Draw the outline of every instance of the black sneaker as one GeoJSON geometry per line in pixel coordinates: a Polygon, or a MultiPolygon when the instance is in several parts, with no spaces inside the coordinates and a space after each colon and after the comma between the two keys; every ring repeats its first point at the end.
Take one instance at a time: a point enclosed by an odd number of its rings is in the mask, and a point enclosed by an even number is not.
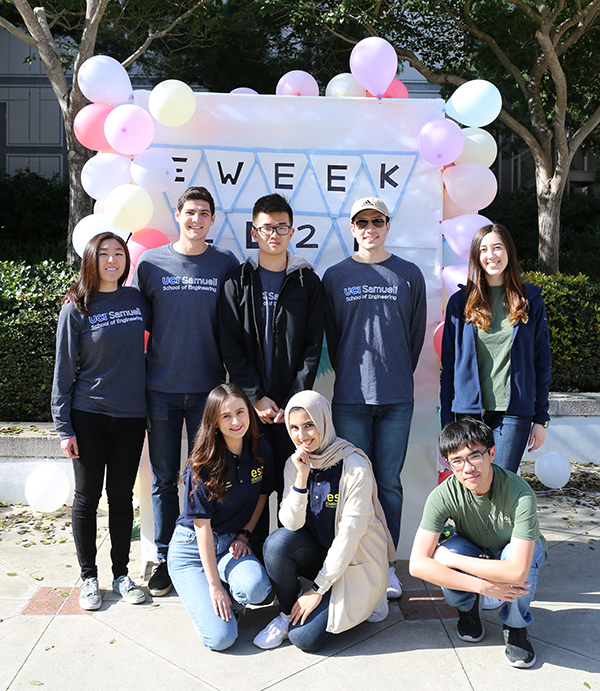
{"type": "Polygon", "coordinates": [[[509,627],[505,623],[503,626],[503,635],[506,646],[505,653],[508,662],[512,667],[528,668],[534,665],[536,661],[536,656],[532,646],[528,638],[526,627],[518,628],[509,627]]]}
{"type": "Polygon", "coordinates": [[[459,620],[457,624],[457,634],[460,640],[473,643],[481,641],[484,637],[485,631],[480,619],[481,605],[481,599],[479,594],[476,594],[475,600],[471,609],[465,612],[458,610],[459,620]]]}
{"type": "Polygon", "coordinates": [[[172,582],[168,572],[167,564],[166,560],[161,560],[154,569],[151,577],[148,583],[148,589],[151,595],[155,597],[165,596],[172,588],[172,582]]]}

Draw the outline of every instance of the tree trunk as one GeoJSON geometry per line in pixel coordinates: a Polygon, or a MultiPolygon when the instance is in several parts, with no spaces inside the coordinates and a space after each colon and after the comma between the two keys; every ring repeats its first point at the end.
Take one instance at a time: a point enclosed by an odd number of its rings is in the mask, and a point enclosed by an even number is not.
{"type": "Polygon", "coordinates": [[[559,271],[560,223],[560,215],[563,193],[568,175],[557,170],[552,178],[545,180],[538,174],[536,178],[536,186],[538,205],[538,227],[539,233],[538,256],[538,269],[546,274],[553,275],[559,271]]]}

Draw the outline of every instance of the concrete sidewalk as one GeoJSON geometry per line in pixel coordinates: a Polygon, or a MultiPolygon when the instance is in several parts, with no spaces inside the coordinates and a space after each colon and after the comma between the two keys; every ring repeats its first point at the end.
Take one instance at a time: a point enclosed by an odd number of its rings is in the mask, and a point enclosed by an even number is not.
{"type": "MultiPolygon", "coordinates": [[[[252,645],[253,636],[277,613],[274,606],[252,609],[241,619],[239,640],[228,652],[216,653],[203,648],[176,593],[135,606],[125,604],[108,590],[101,609],[94,613],[83,612],[77,605],[79,574],[66,509],[56,521],[44,520],[28,523],[34,513],[24,511],[22,523],[6,520],[9,508],[0,509],[0,637],[0,689],[29,689],[36,685],[52,691],[149,691],[185,689],[212,689],[241,691],[280,690],[390,689],[440,691],[536,690],[553,691],[600,689],[600,507],[572,498],[550,499],[539,497],[539,520],[549,544],[549,560],[542,570],[533,611],[535,621],[528,630],[538,658],[534,667],[528,670],[513,669],[505,661],[501,626],[496,611],[484,613],[486,636],[479,644],[462,643],[457,637],[455,611],[445,606],[439,590],[408,575],[405,561],[396,566],[405,590],[401,600],[390,603],[390,615],[384,623],[362,625],[349,632],[331,638],[319,654],[304,654],[287,642],[274,651],[261,651],[252,645]]],[[[101,587],[110,587],[109,544],[105,517],[99,519],[99,562],[101,587]]],[[[131,575],[137,577],[141,563],[139,542],[132,543],[131,575]]]]}

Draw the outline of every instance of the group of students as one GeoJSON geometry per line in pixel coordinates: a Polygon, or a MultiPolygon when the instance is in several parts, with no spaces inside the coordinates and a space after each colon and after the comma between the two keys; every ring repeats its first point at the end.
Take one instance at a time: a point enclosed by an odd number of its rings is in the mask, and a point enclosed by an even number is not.
{"type": "MultiPolygon", "coordinates": [[[[92,238],[84,252],[80,277],[65,297],[59,320],[52,409],[62,448],[74,465],[73,531],[82,577],[80,605],[95,610],[102,604],[95,559],[96,513],[106,471],[113,587],[128,603],[143,602],[145,594],[127,575],[132,519],[131,496],[147,424],[153,483],[154,532],[159,562],[147,586],[152,596],[166,595],[174,584],[205,646],[222,651],[237,638],[237,617],[246,605],[267,602],[276,593],[281,613],[253,640],[259,648],[274,648],[287,638],[306,652],[319,649],[329,635],[388,616],[388,599],[403,594],[394,567],[402,510],[401,478],[413,412],[413,376],[423,344],[426,321],[426,285],[418,266],[386,251],[391,218],[384,201],[372,196],[353,204],[349,226],[358,251],[326,271],[322,283],[310,265],[288,249],[294,233],[293,212],[285,198],[275,193],[259,199],[254,206],[252,235],[259,255],[239,265],[233,254],[205,241],[215,218],[214,200],[204,187],[191,187],[180,197],[175,215],[181,233],[177,242],[142,254],[130,288],[123,285],[130,270],[126,243],[107,232],[92,238]],[[324,333],[336,378],[332,405],[313,389],[324,333]],[[268,495],[277,490],[280,528],[269,535],[268,495]],[[181,434],[184,419],[191,452],[180,478],[181,434]],[[183,512],[179,508],[178,481],[184,485],[183,512]],[[304,593],[299,576],[313,583],[304,593]],[[144,331],[150,333],[144,356],[144,331]]],[[[536,449],[542,443],[547,420],[550,361],[547,321],[539,289],[522,283],[514,245],[506,228],[495,225],[482,228],[473,239],[467,285],[449,300],[443,340],[441,390],[443,430],[439,445],[454,474],[429,497],[411,555],[410,572],[444,588],[445,598],[459,610],[458,636],[467,641],[482,640],[479,609],[485,595],[503,602],[507,659],[516,666],[531,666],[536,660],[525,630],[531,619],[529,607],[544,554],[532,490],[514,474],[526,445],[536,449]],[[454,520],[458,535],[437,546],[446,520],[454,520]]]]}

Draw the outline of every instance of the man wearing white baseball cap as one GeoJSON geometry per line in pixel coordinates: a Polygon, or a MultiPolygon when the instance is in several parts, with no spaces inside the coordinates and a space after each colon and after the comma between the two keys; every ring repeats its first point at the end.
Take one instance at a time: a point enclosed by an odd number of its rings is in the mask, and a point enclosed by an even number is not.
{"type": "MultiPolygon", "coordinates": [[[[423,344],[426,322],[425,280],[418,266],[387,251],[384,245],[390,229],[390,212],[382,199],[372,196],[357,200],[352,206],[350,230],[358,246],[356,253],[328,269],[323,278],[327,299],[326,335],[329,354],[336,376],[332,407],[334,424],[338,435],[365,451],[372,461],[380,498],[395,547],[399,541],[403,496],[400,475],[405,459],[414,405],[414,389],[413,376],[423,344]]],[[[400,597],[402,590],[394,569],[390,564],[390,586],[387,597],[400,597]]]]}

